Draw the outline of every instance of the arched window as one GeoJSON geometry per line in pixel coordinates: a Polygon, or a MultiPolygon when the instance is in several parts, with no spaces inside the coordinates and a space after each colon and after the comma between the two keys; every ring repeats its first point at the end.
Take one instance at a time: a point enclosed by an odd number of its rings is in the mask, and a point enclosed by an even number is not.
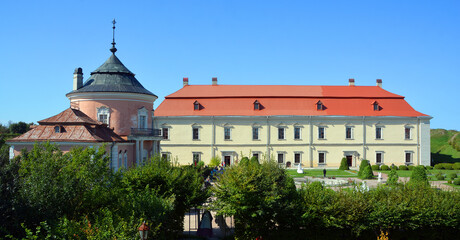
{"type": "Polygon", "coordinates": [[[144,107],[143,107],[138,110],[138,128],[148,128],[148,110],[144,107]]]}

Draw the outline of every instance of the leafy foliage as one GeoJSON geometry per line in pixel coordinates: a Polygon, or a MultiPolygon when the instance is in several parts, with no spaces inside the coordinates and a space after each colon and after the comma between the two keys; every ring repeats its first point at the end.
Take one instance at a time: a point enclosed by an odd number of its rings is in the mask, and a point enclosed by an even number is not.
{"type": "Polygon", "coordinates": [[[372,179],[373,177],[373,172],[369,161],[367,160],[362,160],[360,166],[358,174],[358,177],[362,179],[372,179]]]}
{"type": "Polygon", "coordinates": [[[388,176],[386,184],[391,186],[395,186],[398,182],[399,177],[396,170],[392,169],[388,175],[388,176]]]}
{"type": "Polygon", "coordinates": [[[425,168],[422,166],[418,166],[416,167],[415,167],[410,178],[409,183],[410,184],[414,184],[429,185],[429,183],[427,177],[425,168]]]}
{"type": "Polygon", "coordinates": [[[208,166],[213,168],[219,166],[221,163],[221,158],[218,156],[214,156],[216,157],[211,158],[210,162],[208,166]]]}
{"type": "Polygon", "coordinates": [[[346,158],[344,158],[346,157],[342,158],[341,163],[339,169],[340,170],[349,170],[349,168],[348,163],[346,158]]]}
{"type": "Polygon", "coordinates": [[[218,214],[233,215],[235,220],[235,233],[237,238],[246,239],[253,239],[259,236],[267,237],[269,234],[277,229],[290,229],[295,222],[293,218],[298,215],[295,206],[297,195],[293,179],[288,176],[284,169],[280,168],[274,161],[265,161],[260,164],[242,164],[234,165],[226,169],[219,179],[215,186],[214,191],[216,199],[213,203],[213,208],[217,210],[218,214]]]}

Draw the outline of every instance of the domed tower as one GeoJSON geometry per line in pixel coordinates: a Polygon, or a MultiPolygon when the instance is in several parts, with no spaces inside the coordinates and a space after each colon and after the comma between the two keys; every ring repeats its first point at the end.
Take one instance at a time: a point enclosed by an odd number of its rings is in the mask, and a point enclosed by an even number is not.
{"type": "Polygon", "coordinates": [[[153,129],[153,104],[157,96],[143,87],[141,83],[135,78],[135,74],[126,68],[116,55],[115,41],[112,42],[113,47],[109,50],[113,53],[101,66],[91,73],[90,77],[83,83],[83,72],[81,68],[77,68],[74,73],[74,79],[73,90],[65,95],[69,98],[72,109],[76,109],[84,113],[91,118],[105,124],[125,140],[132,140],[131,143],[135,145],[136,162],[144,160],[156,153],[159,148],[159,141],[162,140],[160,130],[153,129]]]}

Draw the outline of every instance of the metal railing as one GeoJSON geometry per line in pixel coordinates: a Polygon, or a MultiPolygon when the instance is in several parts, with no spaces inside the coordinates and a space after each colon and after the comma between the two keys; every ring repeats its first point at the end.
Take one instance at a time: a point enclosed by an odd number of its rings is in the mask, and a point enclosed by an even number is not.
{"type": "Polygon", "coordinates": [[[131,135],[136,136],[151,136],[160,137],[162,136],[161,131],[161,129],[147,128],[131,128],[131,135]]]}

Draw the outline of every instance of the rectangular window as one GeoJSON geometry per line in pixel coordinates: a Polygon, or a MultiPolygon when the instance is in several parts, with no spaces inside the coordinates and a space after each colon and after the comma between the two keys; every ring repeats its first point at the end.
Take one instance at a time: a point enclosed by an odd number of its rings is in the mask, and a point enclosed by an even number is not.
{"type": "Polygon", "coordinates": [[[410,152],[406,152],[405,155],[405,163],[408,164],[412,163],[412,153],[410,152]]]}
{"type": "Polygon", "coordinates": [[[162,128],[162,131],[163,139],[169,139],[169,129],[167,128],[162,128]]]}
{"type": "Polygon", "coordinates": [[[108,124],[108,115],[106,114],[99,114],[99,118],[98,121],[104,123],[104,124],[108,124]]]}
{"type": "Polygon", "coordinates": [[[323,152],[319,152],[318,155],[318,164],[325,164],[325,153],[323,152]]]}
{"type": "Polygon", "coordinates": [[[255,157],[258,161],[259,159],[259,153],[253,153],[253,157],[255,157]]]}
{"type": "Polygon", "coordinates": [[[383,162],[383,153],[381,152],[376,152],[376,164],[382,164],[383,162]]]}
{"type": "Polygon", "coordinates": [[[257,127],[253,127],[252,132],[252,139],[255,140],[259,140],[259,128],[257,127]]]}
{"type": "Polygon", "coordinates": [[[323,127],[318,127],[318,139],[325,139],[325,128],[323,127]]]}
{"type": "Polygon", "coordinates": [[[346,139],[352,139],[352,127],[346,127],[346,139]]]}
{"type": "Polygon", "coordinates": [[[380,127],[376,127],[376,139],[382,139],[382,128],[380,127]]]}
{"type": "Polygon", "coordinates": [[[201,154],[199,153],[194,152],[193,155],[193,164],[195,167],[200,160],[200,158],[201,154]]]}
{"type": "Polygon", "coordinates": [[[225,127],[224,130],[224,139],[227,140],[231,140],[231,128],[229,127],[225,127]]]}
{"type": "Polygon", "coordinates": [[[406,127],[405,130],[405,138],[406,140],[411,139],[411,128],[410,127],[406,127]]]}
{"type": "Polygon", "coordinates": [[[141,115],[139,118],[139,128],[146,128],[146,116],[141,115]]]}
{"type": "Polygon", "coordinates": [[[193,128],[193,140],[199,140],[199,128],[193,128]]]}
{"type": "Polygon", "coordinates": [[[282,153],[278,153],[278,163],[284,163],[284,154],[282,153]]]}
{"type": "Polygon", "coordinates": [[[285,128],[281,127],[279,127],[278,130],[278,139],[280,140],[284,140],[285,138],[285,128]]]}
{"type": "Polygon", "coordinates": [[[301,153],[295,153],[294,156],[294,163],[299,164],[301,161],[301,153]]]}
{"type": "Polygon", "coordinates": [[[301,128],[299,127],[295,127],[294,130],[294,139],[299,140],[297,139],[301,139],[301,128]]]}

